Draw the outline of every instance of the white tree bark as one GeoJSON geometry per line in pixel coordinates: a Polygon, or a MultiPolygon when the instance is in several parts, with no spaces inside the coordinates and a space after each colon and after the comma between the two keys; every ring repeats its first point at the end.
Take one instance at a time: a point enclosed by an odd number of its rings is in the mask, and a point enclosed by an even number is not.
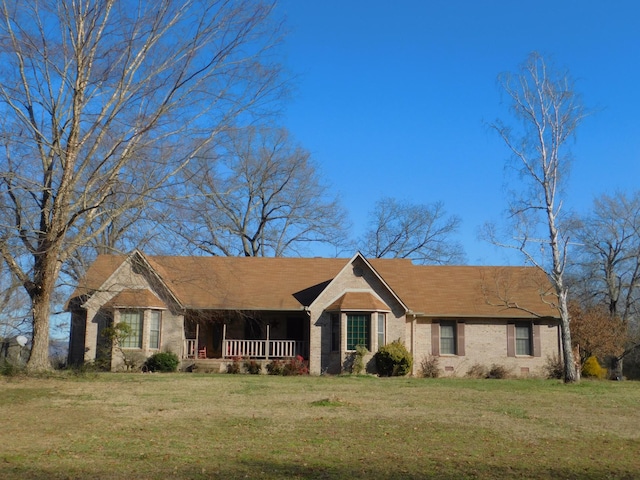
{"type": "Polygon", "coordinates": [[[586,114],[567,74],[559,74],[549,69],[543,58],[534,52],[517,75],[500,75],[500,82],[510,101],[514,116],[521,128],[510,128],[501,123],[493,125],[513,154],[516,169],[524,183],[520,194],[514,192],[510,206],[510,214],[515,226],[515,244],[525,255],[528,260],[546,272],[554,288],[560,317],[565,382],[574,382],[578,380],[572,347],[569,312],[567,302],[568,289],[564,277],[568,255],[569,237],[562,227],[561,217],[562,209],[561,188],[563,178],[569,167],[570,157],[566,143],[574,136],[576,129],[586,114]],[[535,251],[541,248],[543,252],[542,257],[535,251]]]}

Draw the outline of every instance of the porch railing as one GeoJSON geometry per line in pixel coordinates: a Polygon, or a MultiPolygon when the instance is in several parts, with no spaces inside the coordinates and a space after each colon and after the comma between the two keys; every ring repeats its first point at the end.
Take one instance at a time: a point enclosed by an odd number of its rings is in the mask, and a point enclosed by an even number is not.
{"type": "Polygon", "coordinates": [[[185,342],[185,348],[186,358],[196,358],[197,352],[197,339],[186,339],[185,342]]]}
{"type": "Polygon", "coordinates": [[[273,358],[291,358],[297,355],[304,356],[304,352],[305,342],[293,340],[223,340],[223,358],[241,357],[246,358],[262,358],[266,359],[273,358]]]}

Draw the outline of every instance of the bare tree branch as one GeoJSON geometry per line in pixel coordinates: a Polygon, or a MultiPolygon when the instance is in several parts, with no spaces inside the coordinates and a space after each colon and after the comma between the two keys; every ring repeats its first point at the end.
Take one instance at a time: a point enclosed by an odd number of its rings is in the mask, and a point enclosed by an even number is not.
{"type": "Polygon", "coordinates": [[[570,159],[567,143],[574,135],[586,112],[575,90],[568,74],[554,72],[540,55],[533,52],[517,74],[504,74],[499,76],[499,82],[510,101],[512,113],[520,129],[507,128],[500,121],[492,125],[512,153],[515,165],[526,188],[521,192],[513,192],[510,206],[511,218],[513,222],[515,242],[504,242],[515,246],[533,263],[542,267],[554,286],[561,320],[562,343],[565,369],[564,375],[565,383],[578,380],[572,350],[569,314],[567,300],[568,291],[564,276],[567,263],[569,244],[568,230],[563,229],[561,213],[562,209],[561,187],[564,176],[569,167],[570,159]],[[531,238],[546,238],[543,242],[533,244],[542,251],[542,255],[531,252],[531,238]]]}
{"type": "Polygon", "coordinates": [[[200,159],[184,172],[186,184],[191,185],[198,194],[186,199],[180,199],[179,218],[174,219],[173,228],[188,243],[203,252],[216,255],[276,256],[301,254],[312,244],[339,245],[345,241],[347,224],[345,212],[337,200],[329,197],[307,152],[293,143],[284,129],[250,127],[228,132],[227,139],[219,148],[200,159]]]}
{"type": "Polygon", "coordinates": [[[369,229],[359,243],[360,250],[367,256],[377,258],[389,257],[394,258],[409,258],[421,264],[445,264],[464,263],[465,257],[461,244],[453,240],[461,222],[458,216],[447,216],[443,204],[439,202],[424,205],[399,202],[392,198],[383,198],[377,202],[371,216],[369,229]]]}
{"type": "Polygon", "coordinates": [[[79,248],[98,241],[110,227],[111,221],[163,197],[162,191],[191,160],[196,157],[226,129],[266,107],[283,87],[271,50],[279,34],[279,26],[270,21],[273,5],[256,0],[227,1],[205,0],[119,2],[114,0],[78,0],[70,3],[51,0],[0,0],[0,139],[6,156],[0,160],[0,254],[30,296],[33,315],[33,347],[27,368],[37,370],[48,368],[49,307],[63,265],[77,254],[79,248]]]}

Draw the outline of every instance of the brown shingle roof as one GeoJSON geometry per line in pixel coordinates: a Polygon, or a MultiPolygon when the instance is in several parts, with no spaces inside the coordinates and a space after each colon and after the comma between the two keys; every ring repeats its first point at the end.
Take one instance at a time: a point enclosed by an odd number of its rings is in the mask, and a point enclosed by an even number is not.
{"type": "Polygon", "coordinates": [[[166,306],[154,293],[147,289],[125,289],[120,292],[104,305],[108,307],[135,307],[139,308],[143,307],[150,308],[166,308],[166,306]]]}
{"type": "Polygon", "coordinates": [[[403,271],[398,269],[392,264],[372,260],[371,264],[412,311],[435,317],[519,317],[524,318],[531,317],[529,311],[541,316],[558,316],[557,310],[548,303],[551,299],[549,295],[550,285],[546,275],[540,269],[529,267],[441,266],[413,266],[403,271]],[[516,305],[520,308],[507,308],[507,304],[512,306],[516,305]]]}
{"type": "MultiPolygon", "coordinates": [[[[284,310],[299,310],[310,303],[348,263],[349,259],[321,258],[212,257],[147,256],[147,260],[184,307],[195,309],[284,310]]],[[[418,266],[405,259],[371,259],[370,264],[411,311],[430,316],[498,317],[510,318],[531,316],[526,310],[533,311],[542,316],[557,316],[557,311],[541,300],[541,294],[549,290],[549,283],[542,271],[531,267],[418,266]],[[506,303],[517,304],[520,309],[506,308],[506,303]]],[[[77,289],[74,296],[90,293],[100,287],[127,257],[103,255],[98,257],[77,289]]]]}
{"type": "Polygon", "coordinates": [[[362,310],[367,311],[380,310],[389,311],[390,307],[369,292],[347,292],[325,309],[331,311],[344,310],[362,310]]]}

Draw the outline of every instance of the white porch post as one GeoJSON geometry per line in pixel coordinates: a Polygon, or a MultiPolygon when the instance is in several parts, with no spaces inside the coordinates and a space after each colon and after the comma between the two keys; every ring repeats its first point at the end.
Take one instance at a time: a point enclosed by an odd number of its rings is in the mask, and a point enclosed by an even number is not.
{"type": "Polygon", "coordinates": [[[265,348],[266,346],[265,357],[267,361],[269,358],[269,346],[270,330],[270,326],[268,323],[266,326],[266,343],[265,348]]]}
{"type": "Polygon", "coordinates": [[[226,338],[226,330],[227,326],[226,323],[223,323],[223,329],[222,348],[222,358],[226,358],[227,357],[226,338]]]}

